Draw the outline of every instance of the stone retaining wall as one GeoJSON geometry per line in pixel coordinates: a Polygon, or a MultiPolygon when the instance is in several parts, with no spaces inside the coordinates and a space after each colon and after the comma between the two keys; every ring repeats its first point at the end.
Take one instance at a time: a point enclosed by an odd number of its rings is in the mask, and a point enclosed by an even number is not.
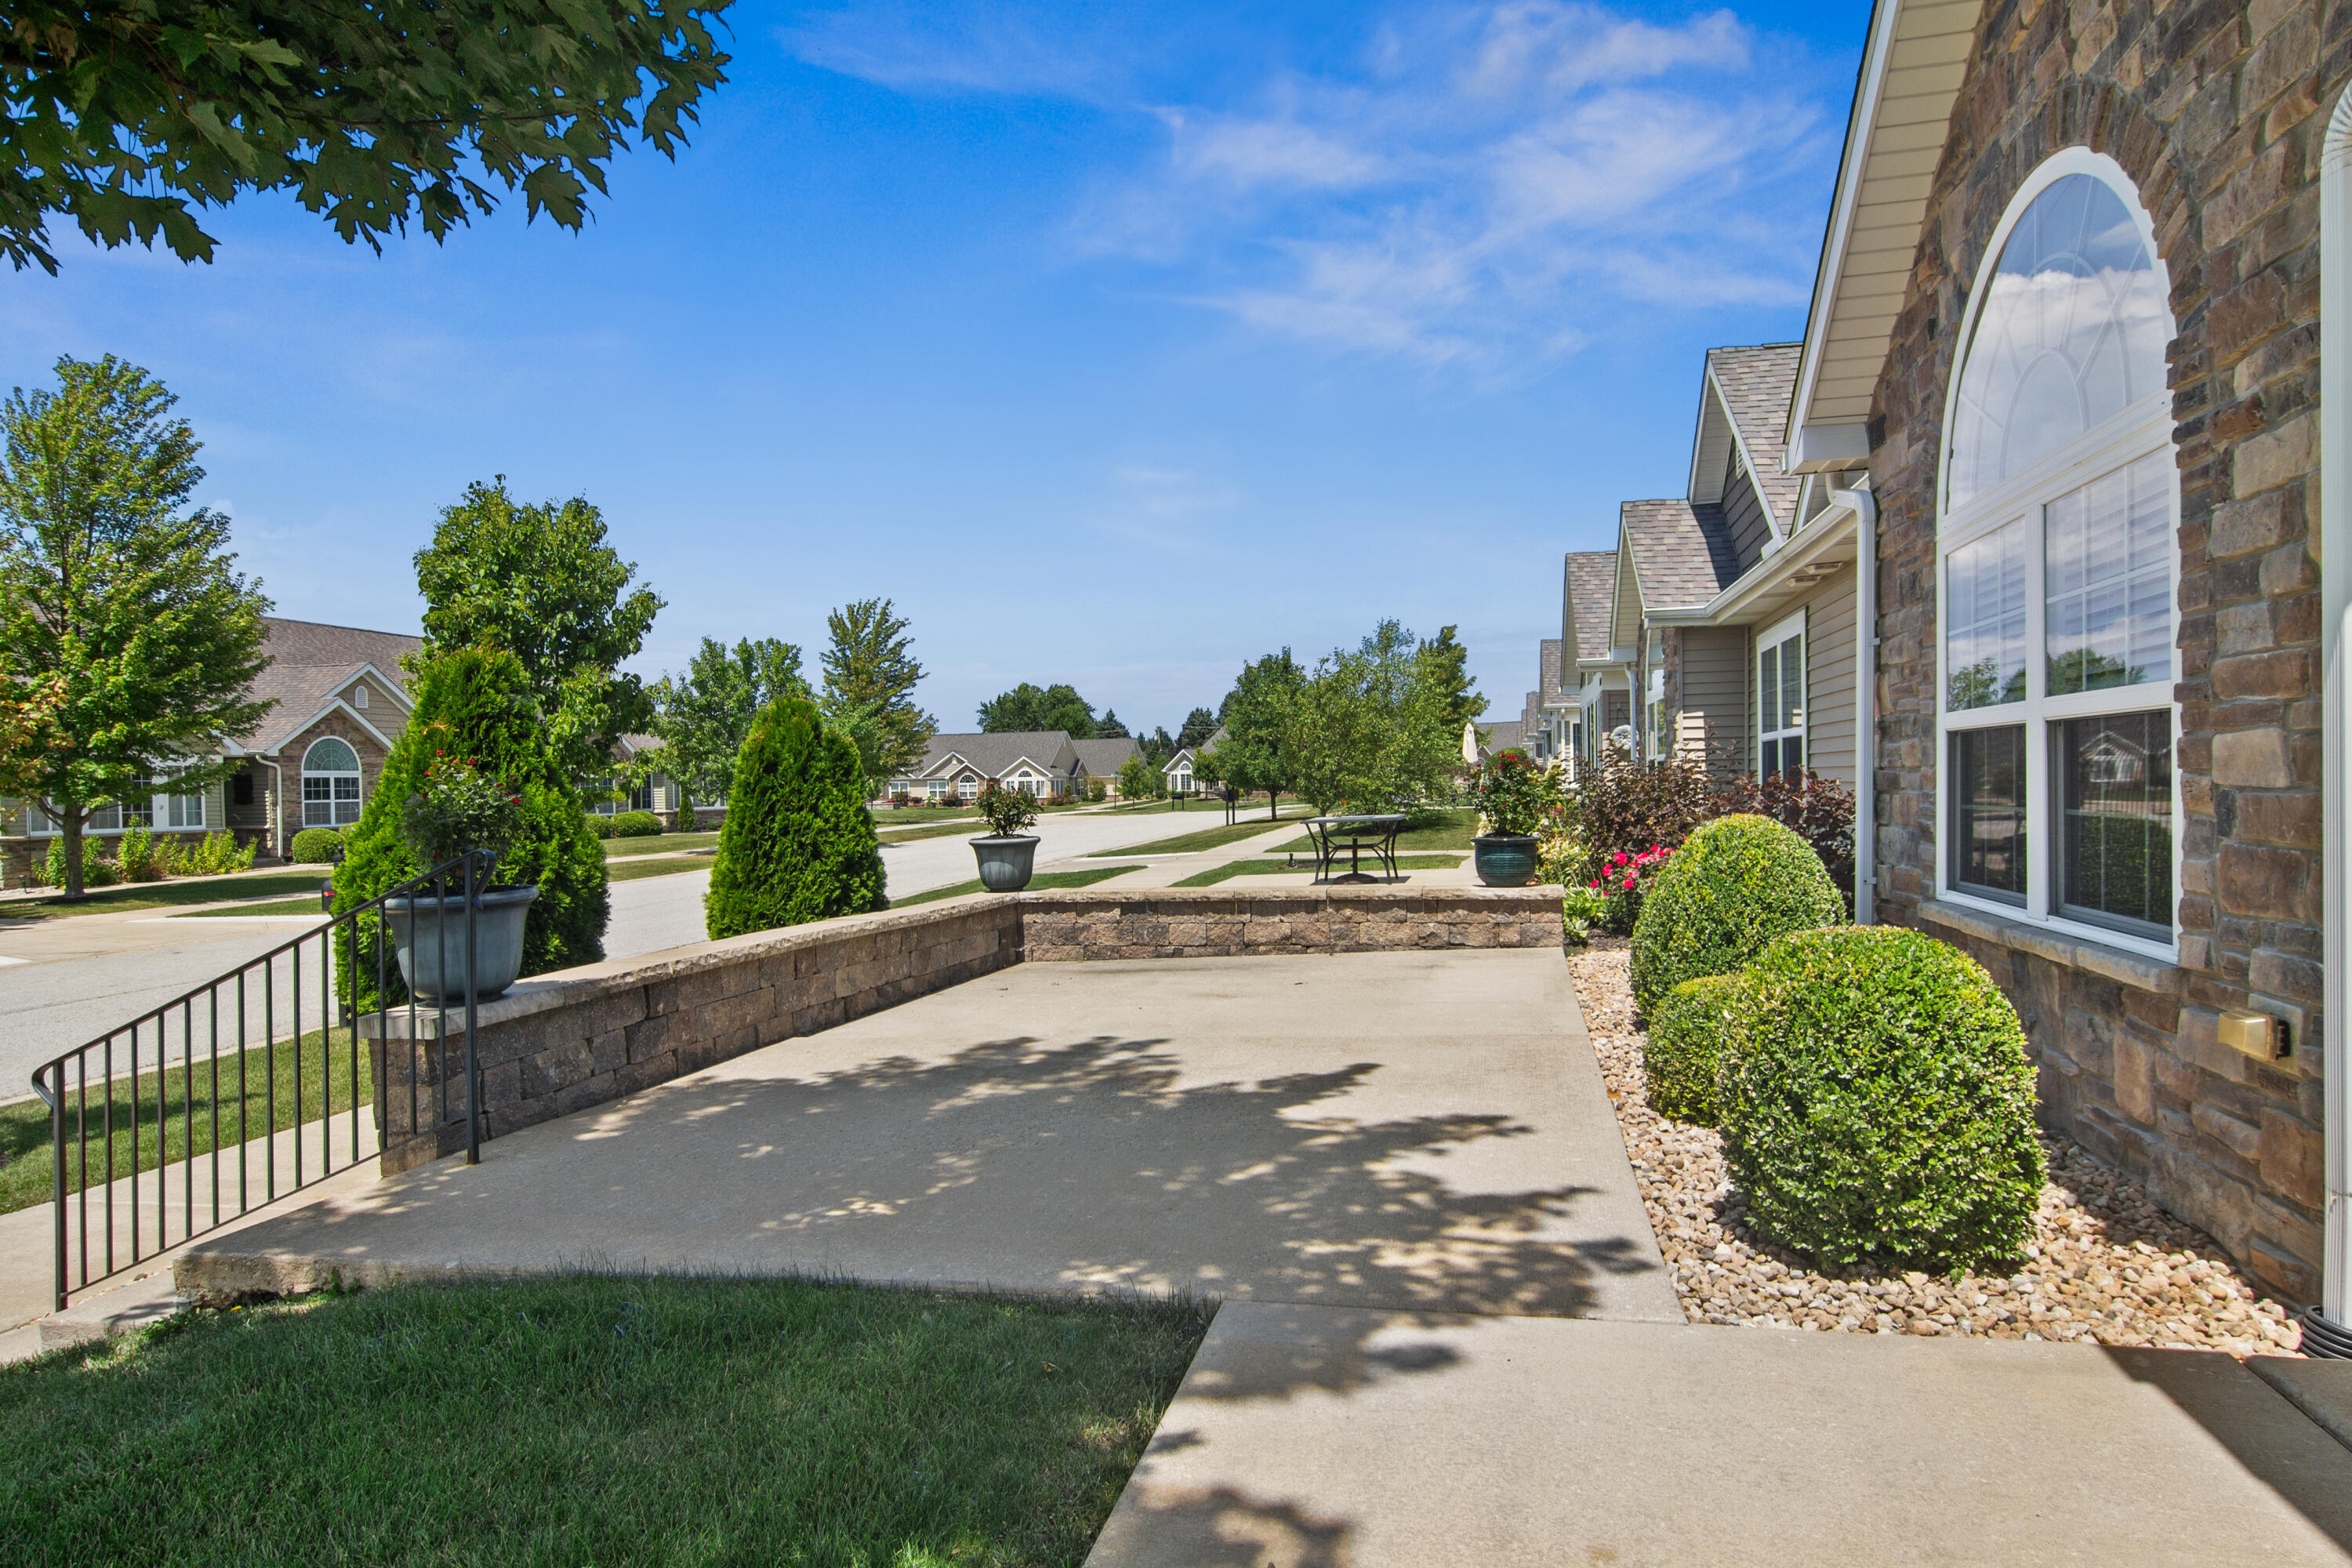
{"type": "MultiPolygon", "coordinates": [[[[1365,952],[1440,948],[1558,947],[1561,905],[1558,889],[1404,891],[1370,888],[1236,894],[1213,889],[988,895],[760,933],[533,977],[478,1009],[485,1138],[594,1106],[781,1040],[809,1034],[1022,962],[1365,952]]],[[[463,1122],[437,1123],[432,1109],[442,1075],[461,1076],[463,1013],[449,1014],[445,1040],[437,1015],[400,1009],[373,1018],[383,1171],[389,1175],[463,1148],[463,1122]]]]}

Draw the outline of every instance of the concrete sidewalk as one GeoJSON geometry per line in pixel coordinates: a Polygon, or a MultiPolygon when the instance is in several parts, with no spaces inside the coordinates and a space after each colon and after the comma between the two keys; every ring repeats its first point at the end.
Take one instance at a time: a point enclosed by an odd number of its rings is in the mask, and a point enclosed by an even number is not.
{"type": "Polygon", "coordinates": [[[1464,1312],[1581,1313],[1682,1321],[1556,952],[1490,951],[1024,965],[487,1144],[478,1168],[445,1161],[190,1251],[179,1268],[183,1285],[218,1292],[604,1264],[614,1268],[838,1274],[866,1280],[1053,1290],[1110,1289],[1464,1312]]]}
{"type": "Polygon", "coordinates": [[[1237,1302],[1224,1307],[1088,1560],[1089,1567],[1486,1568],[1505,1563],[1717,1564],[2341,1564],[2352,1559],[2352,1454],[2234,1359],[2217,1353],[1527,1318],[1438,1319],[1237,1302]]]}

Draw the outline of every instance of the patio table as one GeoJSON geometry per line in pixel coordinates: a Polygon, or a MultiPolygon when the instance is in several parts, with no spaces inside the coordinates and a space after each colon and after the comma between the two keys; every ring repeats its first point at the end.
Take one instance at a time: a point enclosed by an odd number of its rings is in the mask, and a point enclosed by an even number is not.
{"type": "Polygon", "coordinates": [[[1316,847],[1318,879],[1346,882],[1371,882],[1379,879],[1360,872],[1360,854],[1369,848],[1384,867],[1391,881],[1398,876],[1395,845],[1407,819],[1403,814],[1320,816],[1308,819],[1306,825],[1316,847]],[[1344,877],[1329,878],[1339,854],[1344,851],[1350,856],[1350,873],[1344,877]]]}

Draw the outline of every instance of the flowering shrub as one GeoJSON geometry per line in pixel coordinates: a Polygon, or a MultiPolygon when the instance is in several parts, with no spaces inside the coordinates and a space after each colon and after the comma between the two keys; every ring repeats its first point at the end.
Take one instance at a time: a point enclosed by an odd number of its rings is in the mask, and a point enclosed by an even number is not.
{"type": "Polygon", "coordinates": [[[523,828],[521,794],[484,770],[477,761],[438,751],[426,768],[420,791],[408,796],[402,816],[402,831],[422,865],[429,867],[467,851],[487,849],[495,860],[509,848],[523,828]]]}
{"type": "Polygon", "coordinates": [[[1602,863],[1600,875],[1590,882],[1589,889],[1607,900],[1600,923],[1612,934],[1630,935],[1639,918],[1643,896],[1651,880],[1673,855],[1671,848],[1655,845],[1638,853],[1620,850],[1602,863]]]}
{"type": "Polygon", "coordinates": [[[994,781],[990,781],[982,789],[977,803],[980,813],[988,821],[992,837],[1009,837],[1020,835],[1037,819],[1037,807],[1034,797],[1024,791],[1003,788],[994,781]]]}
{"type": "Polygon", "coordinates": [[[1559,795],[1557,778],[1517,749],[1506,749],[1482,763],[1463,770],[1470,805],[1487,822],[1490,835],[1517,837],[1537,835],[1559,814],[1559,795]]]}

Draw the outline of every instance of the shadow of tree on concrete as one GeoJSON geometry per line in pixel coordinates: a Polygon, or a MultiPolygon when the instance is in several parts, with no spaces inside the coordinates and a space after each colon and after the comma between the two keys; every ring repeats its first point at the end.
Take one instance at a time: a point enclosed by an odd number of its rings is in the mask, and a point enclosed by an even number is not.
{"type": "Polygon", "coordinates": [[[1163,1039],[1098,1036],[1063,1045],[1019,1037],[982,1042],[929,1060],[898,1056],[807,1078],[720,1077],[674,1084],[606,1110],[575,1133],[581,1186],[590,1190],[631,1163],[630,1144],[658,1147],[674,1201],[732,1268],[803,1268],[871,1279],[1054,1290],[1129,1290],[1430,1312],[1570,1315],[1590,1311],[1603,1277],[1653,1270],[1644,1237],[1587,1235],[1575,1224],[1579,1202],[1595,1189],[1569,1183],[1510,1192],[1460,1190],[1428,1169],[1480,1143],[1528,1137],[1535,1130],[1503,1110],[1357,1121],[1341,1103],[1381,1069],[1375,1060],[1248,1081],[1185,1083],[1185,1066],[1163,1039]]]}
{"type": "Polygon", "coordinates": [[[1351,1528],[1346,1521],[1321,1517],[1290,1503],[1255,1498],[1231,1487],[1153,1490],[1148,1500],[1110,1521],[1088,1561],[1133,1568],[1347,1568],[1351,1528]]]}

